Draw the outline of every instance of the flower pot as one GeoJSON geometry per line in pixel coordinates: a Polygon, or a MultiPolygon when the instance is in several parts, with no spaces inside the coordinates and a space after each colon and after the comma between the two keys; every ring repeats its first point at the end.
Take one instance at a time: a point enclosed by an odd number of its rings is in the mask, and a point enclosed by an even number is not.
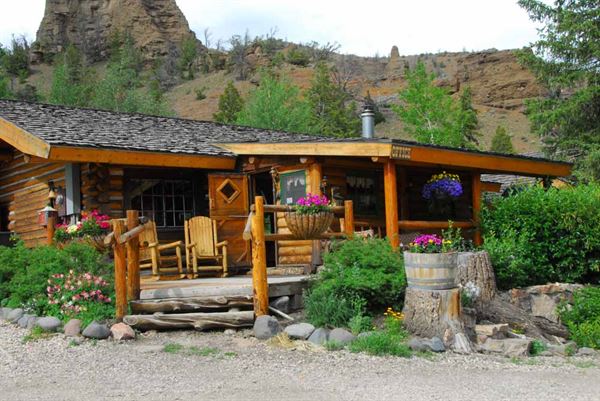
{"type": "Polygon", "coordinates": [[[334,218],[333,212],[329,211],[325,211],[314,214],[299,214],[293,211],[289,211],[284,214],[286,222],[288,228],[296,239],[313,239],[326,231],[331,224],[334,218]]]}
{"type": "Polygon", "coordinates": [[[457,258],[458,254],[456,252],[446,253],[418,253],[404,252],[404,263],[408,286],[412,288],[430,290],[442,290],[456,288],[455,280],[457,268],[457,258]]]}

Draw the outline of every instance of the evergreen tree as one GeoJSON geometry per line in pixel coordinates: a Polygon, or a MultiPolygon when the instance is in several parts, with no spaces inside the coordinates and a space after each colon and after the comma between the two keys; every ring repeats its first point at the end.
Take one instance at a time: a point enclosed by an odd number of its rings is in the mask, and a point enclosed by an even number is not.
{"type": "Polygon", "coordinates": [[[391,108],[400,116],[406,130],[419,142],[453,147],[464,147],[469,146],[469,141],[462,131],[461,109],[455,103],[451,96],[444,89],[434,85],[435,76],[426,72],[425,66],[422,62],[418,62],[414,70],[409,71],[406,77],[408,84],[406,88],[399,93],[401,104],[391,108]]]}
{"type": "Polygon", "coordinates": [[[478,138],[482,135],[477,132],[478,125],[477,113],[472,104],[472,95],[471,88],[468,86],[463,89],[460,95],[459,101],[458,124],[463,135],[468,142],[474,144],[478,144],[478,138]]]}
{"type": "Polygon", "coordinates": [[[519,5],[527,10],[531,19],[544,25],[539,31],[540,39],[519,54],[520,60],[534,72],[539,81],[547,87],[549,95],[542,99],[532,100],[526,104],[533,131],[542,137],[547,153],[574,160],[579,174],[583,177],[591,177],[600,176],[600,172],[589,171],[599,165],[596,161],[600,148],[600,23],[600,5],[597,0],[556,0],[553,6],[538,0],[520,0],[519,5]]]}
{"type": "Polygon", "coordinates": [[[0,99],[10,99],[14,98],[14,95],[10,89],[9,81],[8,77],[6,77],[0,70],[0,99]]]}
{"type": "Polygon", "coordinates": [[[84,107],[89,105],[92,97],[92,80],[93,72],[84,66],[82,55],[75,46],[69,45],[65,52],[56,56],[51,88],[48,100],[51,103],[72,106],[84,107]]]}
{"type": "Polygon", "coordinates": [[[323,63],[319,63],[316,68],[315,75],[310,88],[307,93],[307,97],[313,113],[313,131],[324,135],[344,137],[356,136],[359,129],[360,120],[356,114],[356,105],[351,100],[350,96],[332,81],[330,69],[323,63]]]}
{"type": "Polygon", "coordinates": [[[3,51],[4,55],[2,57],[2,64],[6,73],[11,76],[20,79],[23,83],[30,74],[29,63],[29,45],[27,40],[24,36],[17,38],[13,36],[10,48],[3,51]]]}
{"type": "Polygon", "coordinates": [[[502,126],[497,126],[496,130],[491,142],[490,151],[499,153],[510,154],[514,154],[515,152],[510,135],[507,133],[506,129],[502,126]]]}
{"type": "Polygon", "coordinates": [[[301,98],[299,88],[291,84],[287,79],[278,77],[271,72],[262,72],[259,87],[252,91],[237,119],[238,124],[254,127],[303,133],[313,133],[311,108],[308,102],[301,98]]]}
{"type": "Polygon", "coordinates": [[[223,93],[219,98],[219,102],[218,104],[219,108],[218,112],[213,115],[213,118],[218,122],[228,124],[235,124],[238,115],[243,107],[243,100],[238,90],[234,85],[233,81],[229,81],[223,93]]]}
{"type": "Polygon", "coordinates": [[[190,37],[182,42],[181,49],[181,55],[179,59],[178,65],[182,78],[190,80],[194,79],[195,73],[196,68],[195,63],[198,56],[198,52],[197,43],[195,38],[190,37]]]}

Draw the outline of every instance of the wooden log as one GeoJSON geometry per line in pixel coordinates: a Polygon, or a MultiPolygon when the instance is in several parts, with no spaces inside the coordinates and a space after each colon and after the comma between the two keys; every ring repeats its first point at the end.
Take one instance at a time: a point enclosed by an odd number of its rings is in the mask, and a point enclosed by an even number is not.
{"type": "Polygon", "coordinates": [[[130,302],[132,313],[147,314],[159,312],[176,312],[211,311],[236,307],[249,307],[253,306],[253,297],[249,295],[231,295],[229,296],[197,297],[187,298],[171,298],[155,300],[138,300],[130,302]]]}
{"type": "Polygon", "coordinates": [[[128,231],[119,236],[117,240],[119,244],[123,244],[130,240],[134,238],[136,238],[145,230],[145,226],[133,226],[135,227],[130,230],[128,228],[128,231]]]}
{"type": "MultiPolygon", "coordinates": [[[[116,319],[121,322],[127,311],[127,305],[126,260],[126,248],[124,244],[115,243],[113,249],[114,249],[115,279],[116,318],[116,319]]],[[[120,219],[112,220],[113,230],[117,239],[125,230],[125,223],[120,219]]]]}
{"type": "MultiPolygon", "coordinates": [[[[291,234],[266,234],[265,237],[265,241],[280,241],[297,240],[297,238],[291,234]]],[[[325,232],[314,239],[324,239],[345,238],[347,233],[334,232],[325,232]]],[[[306,241],[312,241],[310,240],[303,240],[306,241]]]]}
{"type": "Polygon", "coordinates": [[[385,205],[386,227],[386,234],[393,249],[397,249],[400,244],[398,217],[398,199],[397,186],[396,165],[393,160],[388,160],[384,165],[384,183],[385,205]]]}
{"type": "Polygon", "coordinates": [[[475,224],[476,229],[475,233],[474,242],[476,246],[480,246],[482,243],[482,239],[481,232],[479,227],[481,206],[481,197],[482,193],[481,180],[481,176],[479,172],[474,172],[472,176],[472,217],[475,224]]]}
{"type": "MultiPolygon", "coordinates": [[[[285,205],[264,205],[264,213],[285,212],[296,207],[293,206],[285,205]]],[[[337,214],[343,214],[345,210],[344,206],[333,206],[332,211],[337,214]]],[[[251,211],[256,211],[256,205],[252,205],[251,207],[251,211]]]]}
{"type": "MultiPolygon", "coordinates": [[[[135,300],[139,299],[141,285],[140,274],[140,255],[139,236],[135,235],[128,240],[126,244],[127,252],[127,295],[129,300],[135,300]]],[[[126,214],[127,218],[127,229],[129,233],[141,227],[143,232],[144,227],[139,225],[139,211],[135,210],[127,210],[126,214]]]]}
{"type": "MultiPolygon", "coordinates": [[[[449,225],[448,221],[427,221],[407,220],[403,220],[398,222],[400,228],[405,230],[426,229],[448,229],[449,225]]],[[[460,228],[470,228],[474,227],[474,223],[465,221],[452,221],[453,227],[460,228]]]]}
{"type": "Polygon", "coordinates": [[[453,337],[459,333],[464,333],[464,328],[460,318],[461,309],[460,298],[460,292],[458,288],[446,290],[428,290],[416,289],[410,287],[406,289],[405,303],[403,311],[404,315],[404,325],[408,331],[416,335],[424,337],[438,337],[448,344],[453,342],[453,337]]]}
{"type": "Polygon", "coordinates": [[[255,209],[252,224],[252,260],[254,307],[254,312],[256,316],[267,315],[269,306],[266,255],[266,249],[264,225],[264,200],[262,196],[255,196],[255,209]]]}
{"type": "Polygon", "coordinates": [[[48,217],[47,226],[46,231],[47,229],[47,243],[48,245],[52,245],[54,240],[54,236],[56,227],[56,221],[57,217],[54,215],[48,217]]]}
{"type": "Polygon", "coordinates": [[[494,271],[488,254],[485,250],[478,252],[462,252],[458,254],[457,263],[456,284],[464,286],[470,282],[479,288],[480,292],[477,302],[487,302],[491,300],[496,296],[497,292],[495,277],[494,271]]]}
{"type": "Polygon", "coordinates": [[[344,203],[345,210],[344,219],[344,230],[348,238],[353,237],[355,229],[355,225],[353,209],[353,202],[350,200],[346,200],[344,203]]]}
{"type": "Polygon", "coordinates": [[[249,327],[253,326],[254,318],[254,313],[251,311],[240,311],[242,312],[204,313],[170,314],[156,313],[152,315],[129,315],[124,317],[123,321],[127,324],[138,330],[181,329],[193,328],[200,331],[204,330],[249,327]]]}
{"type": "Polygon", "coordinates": [[[278,251],[279,255],[282,256],[289,256],[306,255],[310,255],[312,251],[312,246],[308,245],[310,246],[294,247],[280,247],[278,251]]]}

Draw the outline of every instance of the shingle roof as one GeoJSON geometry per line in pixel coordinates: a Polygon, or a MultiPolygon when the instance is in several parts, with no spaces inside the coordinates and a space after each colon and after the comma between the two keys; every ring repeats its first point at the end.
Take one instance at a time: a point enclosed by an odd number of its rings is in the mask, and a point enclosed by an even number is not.
{"type": "Polygon", "coordinates": [[[152,116],[133,113],[125,113],[7,100],[0,100],[0,117],[12,123],[52,145],[113,149],[221,156],[236,156],[230,152],[214,145],[216,143],[252,142],[294,142],[306,140],[321,140],[325,138],[302,134],[274,131],[178,118],[152,116]]]}

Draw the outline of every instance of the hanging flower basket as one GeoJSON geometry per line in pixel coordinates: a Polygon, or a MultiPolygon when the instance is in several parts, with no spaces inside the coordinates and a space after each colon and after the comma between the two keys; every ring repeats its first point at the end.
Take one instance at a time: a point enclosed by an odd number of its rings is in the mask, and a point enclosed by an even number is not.
{"type": "Polygon", "coordinates": [[[334,217],[329,201],[325,196],[307,194],[307,196],[298,200],[295,210],[288,210],[284,215],[288,229],[289,229],[294,237],[298,239],[312,239],[317,237],[326,231],[330,226],[333,221],[334,217]]]}
{"type": "Polygon", "coordinates": [[[63,248],[66,244],[74,242],[84,243],[94,247],[98,252],[104,252],[108,249],[104,243],[104,239],[110,228],[109,216],[101,214],[95,210],[89,213],[83,211],[81,221],[77,223],[69,225],[58,225],[54,237],[55,245],[59,248],[63,248]]]}

